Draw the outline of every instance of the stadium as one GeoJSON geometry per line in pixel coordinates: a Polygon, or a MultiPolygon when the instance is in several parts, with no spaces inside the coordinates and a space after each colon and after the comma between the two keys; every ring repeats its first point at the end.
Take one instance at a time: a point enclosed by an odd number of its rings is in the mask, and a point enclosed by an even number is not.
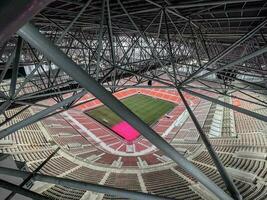
{"type": "Polygon", "coordinates": [[[267,200],[267,11],[267,1],[260,0],[128,0],[2,0],[0,4],[0,168],[0,199],[7,200],[121,200],[125,199],[148,200],[178,199],[183,200],[267,200]]]}

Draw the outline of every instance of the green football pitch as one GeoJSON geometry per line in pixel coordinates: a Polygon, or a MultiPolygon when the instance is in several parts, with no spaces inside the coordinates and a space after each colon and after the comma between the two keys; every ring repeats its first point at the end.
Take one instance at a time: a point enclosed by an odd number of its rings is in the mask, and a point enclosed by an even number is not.
{"type": "MultiPolygon", "coordinates": [[[[140,118],[146,123],[150,125],[156,122],[161,116],[170,111],[175,107],[175,104],[170,102],[159,99],[144,95],[138,94],[123,99],[121,100],[124,105],[125,105],[140,118]]],[[[117,124],[123,120],[116,114],[107,107],[105,106],[101,106],[94,109],[87,111],[86,114],[95,119],[103,124],[108,127],[111,127],[117,124]]]]}

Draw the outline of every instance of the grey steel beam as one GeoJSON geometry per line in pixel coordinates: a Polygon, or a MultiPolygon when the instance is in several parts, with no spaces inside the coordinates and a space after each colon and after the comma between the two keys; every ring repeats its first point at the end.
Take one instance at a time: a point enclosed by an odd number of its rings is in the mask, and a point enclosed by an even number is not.
{"type": "Polygon", "coordinates": [[[214,64],[222,58],[229,53],[239,45],[243,42],[250,38],[258,31],[267,24],[267,19],[266,19],[263,21],[258,25],[250,31],[244,35],[232,44],[222,51],[217,55],[210,60],[205,64],[202,66],[201,66],[184,81],[180,84],[179,83],[179,87],[183,86],[183,85],[191,83],[193,81],[192,78],[199,74],[201,72],[205,69],[214,64]]]}
{"type": "MultiPolygon", "coordinates": [[[[132,15],[136,14],[147,13],[157,11],[160,9],[158,8],[151,8],[149,9],[139,10],[128,13],[132,15]]],[[[117,14],[119,15],[114,15],[113,14],[112,19],[115,18],[119,18],[124,16],[128,16],[125,14],[117,14]]]]}
{"type": "Polygon", "coordinates": [[[21,37],[18,37],[18,39],[17,43],[15,56],[13,64],[12,73],[11,81],[10,86],[9,95],[12,100],[14,97],[15,92],[16,88],[16,86],[18,74],[19,60],[20,60],[21,50],[23,45],[23,41],[21,37]]]}
{"type": "Polygon", "coordinates": [[[107,1],[103,0],[102,0],[101,11],[100,31],[98,37],[98,41],[97,56],[96,73],[96,79],[98,80],[99,77],[100,67],[101,52],[103,44],[103,31],[104,25],[105,9],[105,2],[107,1]]]}
{"type": "Polygon", "coordinates": [[[163,12],[161,9],[161,14],[159,24],[157,35],[157,37],[155,38],[159,39],[161,30],[162,22],[163,16],[163,12]]]}
{"type": "MultiPolygon", "coordinates": [[[[244,1],[245,0],[230,0],[228,1],[218,1],[202,2],[198,2],[189,4],[185,4],[170,6],[167,8],[176,8],[180,9],[196,7],[210,6],[219,5],[233,4],[244,3],[244,1]]],[[[246,0],[245,2],[257,2],[262,0],[246,0]]]]}
{"type": "MultiPolygon", "coordinates": [[[[240,20],[249,21],[264,20],[265,17],[264,16],[260,17],[258,16],[256,17],[252,16],[254,17],[250,16],[252,17],[231,17],[215,18],[216,17],[212,18],[199,18],[191,19],[192,22],[199,22],[216,21],[242,21],[240,20]]],[[[175,23],[183,22],[181,21],[183,20],[179,20],[175,21],[175,23]]]]}
{"type": "Polygon", "coordinates": [[[6,42],[4,42],[0,50],[0,59],[2,59],[2,56],[5,51],[5,50],[7,46],[7,42],[8,44],[7,40],[6,42]]]}
{"type": "Polygon", "coordinates": [[[0,131],[0,139],[1,139],[18,130],[26,126],[36,122],[43,118],[45,116],[70,103],[86,94],[86,93],[87,92],[83,91],[79,93],[64,100],[59,103],[58,103],[31,116],[9,127],[0,131]]]}
{"type": "MultiPolygon", "coordinates": [[[[46,175],[36,174],[33,178],[33,180],[38,181],[45,182],[53,184],[60,185],[67,187],[83,190],[90,191],[112,195],[118,197],[124,197],[132,199],[141,200],[139,199],[146,200],[170,200],[172,199],[166,197],[162,197],[155,195],[144,193],[126,190],[108,186],[100,185],[95,184],[91,183],[68,179],[66,178],[55,177],[46,175]]],[[[22,178],[31,174],[30,172],[22,171],[17,170],[3,167],[0,167],[0,174],[4,174],[13,176],[22,177],[22,178]]]]}
{"type": "Polygon", "coordinates": [[[0,78],[0,82],[1,84],[5,76],[8,69],[12,63],[14,59],[16,51],[13,51],[11,55],[9,57],[6,63],[5,64],[4,68],[1,73],[0,78]]]}
{"type": "MultiPolygon", "coordinates": [[[[131,45],[124,54],[121,59],[119,59],[118,63],[122,62],[126,57],[132,48],[136,45],[139,45],[137,44],[138,40],[142,37],[141,36],[140,34],[139,37],[138,35],[134,41],[133,41],[131,45]]],[[[160,10],[151,21],[151,23],[147,26],[145,28],[143,32],[144,33],[147,31],[154,22],[160,13],[162,14],[162,12],[161,12],[162,10],[160,10]]]]}
{"type": "Polygon", "coordinates": [[[169,27],[167,21],[166,9],[165,8],[163,9],[164,19],[166,30],[167,40],[169,53],[170,55],[170,60],[174,76],[174,81],[176,86],[177,85],[179,81],[180,84],[180,82],[177,77],[176,72],[176,68],[174,62],[174,57],[172,49],[171,40],[170,41],[169,27]]]}
{"type": "Polygon", "coordinates": [[[73,20],[62,33],[59,38],[58,37],[57,43],[61,42],[61,41],[64,37],[74,24],[76,22],[86,9],[88,7],[92,0],[88,0],[86,4],[85,4],[77,15],[73,20]]]}
{"type": "MultiPolygon", "coordinates": [[[[187,17],[182,16],[175,8],[174,11],[166,8],[163,9],[166,10],[167,10],[174,15],[190,23],[192,23],[192,25],[194,25],[197,29],[198,27],[198,26],[190,21],[187,17]]],[[[163,8],[161,5],[151,0],[144,0],[146,1],[153,5],[154,5],[160,8],[163,8]]],[[[168,5],[169,7],[170,5],[170,3],[166,0],[165,1],[168,5]]]]}
{"type": "Polygon", "coordinates": [[[8,99],[8,98],[4,92],[2,91],[0,91],[0,98],[3,99],[8,99]]]}
{"type": "Polygon", "coordinates": [[[5,0],[1,0],[0,7],[0,28],[1,26],[0,33],[0,42],[4,42],[9,38],[22,26],[27,22],[42,9],[48,4],[55,0],[5,0]]]}
{"type": "Polygon", "coordinates": [[[108,32],[110,45],[110,49],[112,61],[113,65],[115,65],[116,59],[115,55],[115,51],[113,41],[113,37],[112,24],[110,7],[109,0],[106,0],[107,5],[107,9],[108,19],[107,18],[108,24],[107,22],[108,28],[108,32]]]}
{"type": "Polygon", "coordinates": [[[187,172],[191,174],[201,183],[218,197],[223,200],[233,199],[229,196],[220,188],[206,176],[206,175],[190,162],[186,159],[162,138],[149,126],[145,123],[133,113],[123,104],[117,99],[108,91],[103,87],[94,79],[91,77],[80,67],[58,48],[54,44],[39,33],[38,29],[28,23],[17,32],[21,37],[41,52],[50,60],[68,74],[75,80],[83,87],[101,101],[119,116],[126,121],[142,134],[142,135],[174,161],[187,172]]]}
{"type": "Polygon", "coordinates": [[[6,100],[2,105],[1,103],[0,110],[0,115],[4,113],[6,110],[6,108],[7,110],[10,105],[11,105],[12,101],[10,100],[6,100]]]}
{"type": "Polygon", "coordinates": [[[165,69],[168,76],[172,81],[173,79],[173,78],[166,67],[165,66],[159,58],[157,52],[156,54],[154,47],[153,49],[147,37],[144,32],[142,32],[133,19],[129,13],[120,0],[117,0],[118,3],[124,12],[127,16],[129,20],[134,27],[140,35],[141,37],[145,42],[147,46],[151,51],[151,53],[149,53],[144,47],[143,49],[146,53],[154,57],[157,62],[165,69]]]}
{"type": "Polygon", "coordinates": [[[29,100],[33,98],[38,98],[42,99],[43,97],[43,100],[46,96],[47,100],[49,98],[51,98],[51,96],[55,96],[60,94],[61,95],[72,92],[78,91],[82,88],[77,88],[73,89],[65,90],[61,92],[53,92],[49,91],[49,89],[42,90],[39,92],[38,90],[38,92],[23,96],[18,97],[16,100],[16,102],[22,100],[22,101],[25,100],[29,100]]]}
{"type": "Polygon", "coordinates": [[[36,65],[38,66],[34,66],[36,67],[30,72],[31,73],[26,76],[28,77],[24,79],[24,80],[20,85],[20,86],[16,91],[14,95],[15,98],[17,98],[17,96],[24,87],[29,81],[27,80],[31,80],[37,70],[39,69],[40,65],[36,65]]]}
{"type": "MultiPolygon", "coordinates": [[[[207,6],[217,6],[221,5],[230,4],[244,3],[244,0],[232,0],[228,1],[219,1],[203,2],[195,3],[185,4],[173,5],[169,5],[165,8],[169,9],[173,9],[188,8],[196,7],[207,6]]],[[[145,13],[148,13],[153,12],[158,10],[158,6],[157,8],[151,8],[140,10],[129,12],[130,15],[145,13]]],[[[117,14],[111,17],[114,18],[119,18],[127,15],[125,14],[117,14]]],[[[246,2],[257,2],[262,0],[246,0],[246,2]]],[[[240,9],[239,8],[240,12],[242,11],[241,7],[240,9]]]]}
{"type": "Polygon", "coordinates": [[[234,67],[238,64],[240,64],[250,59],[265,53],[266,51],[267,53],[267,47],[265,47],[263,48],[258,50],[248,55],[242,57],[226,65],[210,71],[210,72],[204,74],[196,77],[192,78],[192,80],[202,79],[212,74],[216,73],[225,69],[234,67]]]}
{"type": "Polygon", "coordinates": [[[46,108],[51,107],[49,105],[45,105],[41,104],[28,102],[26,101],[15,101],[15,104],[22,105],[30,106],[34,106],[46,108]]]}
{"type": "Polygon", "coordinates": [[[14,184],[7,181],[3,180],[0,179],[0,187],[6,189],[10,191],[15,191],[17,193],[30,198],[32,199],[39,200],[48,200],[48,198],[43,196],[42,195],[37,193],[20,187],[14,184]]]}
{"type": "Polygon", "coordinates": [[[12,117],[7,117],[5,114],[5,119],[6,117],[5,121],[4,121],[0,123],[0,128],[2,126],[13,119],[15,119],[13,118],[17,116],[29,108],[31,106],[27,106],[25,107],[18,112],[11,116],[12,117]]]}
{"type": "Polygon", "coordinates": [[[193,21],[183,16],[176,11],[175,13],[174,11],[170,9],[166,9],[168,12],[180,18],[185,20],[189,23],[193,25],[194,27],[198,28],[200,27],[193,22],[191,22],[193,21]]]}
{"type": "MultiPolygon", "coordinates": [[[[130,84],[124,85],[117,85],[111,86],[106,84],[102,84],[103,87],[107,88],[111,87],[116,88],[126,88],[124,89],[129,88],[155,88],[159,89],[157,88],[166,89],[174,89],[175,87],[176,86],[160,85],[156,85],[152,86],[146,85],[128,85],[130,84]]],[[[212,87],[198,86],[200,87],[194,86],[189,86],[191,85],[187,86],[186,87],[186,88],[199,89],[214,89],[219,90],[222,88],[220,87],[212,87]]],[[[242,90],[248,91],[252,91],[255,89],[250,88],[246,88],[242,90]]],[[[237,98],[236,96],[234,97],[233,95],[230,97],[237,98]]],[[[244,101],[247,99],[243,99],[244,101]]],[[[216,94],[218,94],[217,92],[216,94]]],[[[220,94],[222,94],[221,92],[220,94]]],[[[266,103],[267,105],[267,102],[266,103]]]]}
{"type": "Polygon", "coordinates": [[[128,88],[126,89],[131,88],[155,88],[160,89],[158,88],[163,89],[172,89],[176,87],[172,86],[163,86],[159,85],[161,86],[157,86],[141,85],[111,85],[103,84],[102,86],[106,88],[111,88],[109,87],[116,88],[126,88],[124,89],[128,88]]]}
{"type": "Polygon", "coordinates": [[[242,198],[238,190],[230,176],[228,174],[223,165],[223,164],[217,154],[212,147],[212,146],[206,135],[200,125],[197,119],[183,95],[179,88],[177,90],[190,116],[203,142],[207,149],[209,154],[213,161],[213,162],[218,170],[226,186],[232,197],[237,200],[241,200],[242,198]]]}
{"type": "Polygon", "coordinates": [[[236,111],[249,116],[265,122],[267,122],[267,116],[262,115],[249,110],[247,110],[243,108],[227,103],[211,97],[204,95],[194,91],[188,89],[184,87],[182,87],[181,90],[186,92],[192,95],[209,101],[223,106],[227,108],[229,108],[236,111]]]}
{"type": "MultiPolygon", "coordinates": [[[[35,176],[37,172],[39,172],[42,167],[57,153],[60,148],[59,146],[57,149],[44,160],[32,173],[24,179],[22,183],[19,184],[20,189],[21,188],[25,185],[35,176]]],[[[5,200],[9,200],[18,192],[14,191],[9,195],[7,195],[9,196],[5,198],[5,200]]]]}

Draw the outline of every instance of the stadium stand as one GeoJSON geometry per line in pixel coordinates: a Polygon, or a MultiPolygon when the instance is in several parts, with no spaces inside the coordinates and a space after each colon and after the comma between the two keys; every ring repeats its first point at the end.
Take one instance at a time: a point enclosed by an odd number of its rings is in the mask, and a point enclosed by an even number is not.
{"type": "MultiPolygon", "coordinates": [[[[133,152],[127,151],[129,145],[108,129],[79,110],[71,110],[66,113],[47,118],[15,133],[1,140],[1,152],[12,155],[15,160],[25,162],[31,172],[52,153],[57,145],[62,148],[40,171],[40,173],[93,183],[99,183],[111,186],[150,193],[177,199],[197,199],[206,198],[205,194],[197,188],[201,188],[195,179],[178,166],[175,166],[172,161],[154,147],[143,137],[137,139],[130,145],[135,147],[133,152]],[[95,138],[93,139],[87,135],[87,131],[93,133],[95,138]],[[106,149],[100,144],[103,143],[111,148],[106,149]],[[10,144],[2,141],[12,141],[10,144]],[[137,170],[142,169],[141,175],[137,170]],[[127,174],[125,170],[132,173],[127,174]]],[[[251,120],[241,114],[234,112],[234,119],[229,119],[229,109],[223,109],[223,126],[221,136],[211,138],[211,142],[224,165],[232,176],[237,187],[244,199],[264,199],[266,195],[267,168],[266,161],[267,156],[266,147],[267,139],[263,131],[267,125],[257,120],[251,120]],[[237,136],[233,137],[228,130],[235,130],[237,136]],[[251,127],[246,130],[243,119],[247,119],[245,125],[251,127]],[[236,129],[231,129],[234,122],[236,129]]],[[[223,182],[215,168],[211,159],[200,140],[199,136],[183,106],[178,103],[168,114],[168,119],[164,116],[151,126],[181,153],[182,153],[218,185],[226,190],[223,182]]],[[[85,197],[96,197],[104,199],[122,199],[116,196],[90,193],[88,191],[73,189],[57,185],[49,185],[40,192],[51,199],[81,199],[85,197]]],[[[201,125],[206,131],[208,135],[215,108],[210,102],[194,99],[191,103],[193,110],[201,125]]],[[[25,111],[15,120],[21,120],[35,111],[34,109],[25,111]]],[[[119,92],[121,98],[135,94],[134,90],[119,92]]],[[[164,91],[151,92],[159,98],[165,95],[164,91]]],[[[244,107],[242,101],[238,102],[244,107]]],[[[137,90],[145,93],[147,91],[137,90]]]]}

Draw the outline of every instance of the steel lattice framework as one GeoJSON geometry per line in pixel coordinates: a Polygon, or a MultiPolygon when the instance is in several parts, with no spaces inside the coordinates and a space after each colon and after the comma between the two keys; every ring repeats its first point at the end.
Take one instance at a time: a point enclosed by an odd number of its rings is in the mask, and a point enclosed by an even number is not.
{"type": "MultiPolygon", "coordinates": [[[[208,92],[241,100],[267,107],[267,103],[256,95],[266,95],[267,81],[267,67],[266,63],[267,41],[267,2],[263,0],[224,0],[183,1],[167,0],[57,0],[22,0],[18,3],[13,0],[1,1],[0,14],[0,39],[1,73],[0,114],[5,116],[5,110],[20,106],[42,106],[43,110],[29,118],[0,131],[0,139],[23,127],[59,112],[76,106],[79,99],[88,91],[137,129],[142,135],[214,193],[221,199],[238,199],[242,198],[203,131],[182,93],[188,93],[194,96],[205,99],[258,119],[267,122],[267,117],[263,115],[219,100],[198,91],[208,92]],[[149,81],[161,83],[161,87],[176,89],[188,111],[204,143],[224,181],[231,196],[225,193],[200,171],[114,97],[112,93],[126,88],[139,87],[157,87],[143,85],[149,81]],[[40,100],[52,98],[58,103],[50,107],[38,104],[40,100]],[[20,74],[20,68],[25,68],[27,74],[20,74]],[[238,93],[249,97],[244,100],[238,93]],[[10,71],[10,81],[7,81],[8,71],[10,71]],[[64,94],[73,94],[67,98],[64,94]]],[[[113,194],[118,193],[125,197],[148,199],[155,199],[155,196],[107,187],[67,180],[60,178],[44,176],[34,174],[30,177],[37,180],[60,184],[67,186],[73,185],[77,188],[113,194]]],[[[0,183],[4,187],[8,187],[27,196],[38,195],[24,189],[19,189],[14,185],[6,183],[0,183]]],[[[23,177],[26,173],[2,168],[0,171],[23,177]]],[[[4,124],[13,119],[6,117],[4,124]]]]}

